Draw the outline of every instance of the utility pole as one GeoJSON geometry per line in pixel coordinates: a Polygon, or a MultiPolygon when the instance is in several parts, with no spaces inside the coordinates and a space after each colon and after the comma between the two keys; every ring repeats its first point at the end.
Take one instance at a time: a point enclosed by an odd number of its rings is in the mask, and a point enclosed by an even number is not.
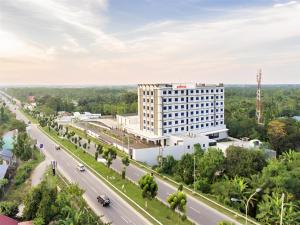
{"type": "Polygon", "coordinates": [[[196,162],[196,157],[194,153],[194,193],[196,190],[196,188],[195,179],[196,181],[195,177],[196,179],[195,169],[196,165],[195,167],[196,163],[195,160],[196,162]]]}
{"type": "Polygon", "coordinates": [[[262,124],[261,106],[261,83],[262,71],[263,70],[259,69],[257,75],[257,83],[256,100],[256,116],[257,122],[258,124],[262,124]]]}

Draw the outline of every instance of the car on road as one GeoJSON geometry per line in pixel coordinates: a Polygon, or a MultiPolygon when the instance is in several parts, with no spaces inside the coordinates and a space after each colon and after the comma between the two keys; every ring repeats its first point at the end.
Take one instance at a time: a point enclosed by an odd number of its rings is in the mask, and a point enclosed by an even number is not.
{"type": "Polygon", "coordinates": [[[80,172],[84,172],[85,170],[85,166],[83,164],[79,164],[78,163],[77,168],[80,172]]]}
{"type": "Polygon", "coordinates": [[[103,194],[105,195],[101,195],[97,196],[97,201],[101,204],[102,204],[103,207],[111,205],[110,204],[110,199],[106,196],[108,195],[103,194]]]}

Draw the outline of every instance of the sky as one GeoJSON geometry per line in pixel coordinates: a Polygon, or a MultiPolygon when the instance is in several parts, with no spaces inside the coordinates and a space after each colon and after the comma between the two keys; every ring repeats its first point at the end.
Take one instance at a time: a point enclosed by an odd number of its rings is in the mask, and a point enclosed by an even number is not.
{"type": "Polygon", "coordinates": [[[178,83],[191,82],[237,84],[255,84],[257,69],[262,68],[262,83],[267,84],[300,84],[300,1],[270,0],[121,0],[0,0],[0,85],[120,85],[125,84],[174,82],[178,83]]]}

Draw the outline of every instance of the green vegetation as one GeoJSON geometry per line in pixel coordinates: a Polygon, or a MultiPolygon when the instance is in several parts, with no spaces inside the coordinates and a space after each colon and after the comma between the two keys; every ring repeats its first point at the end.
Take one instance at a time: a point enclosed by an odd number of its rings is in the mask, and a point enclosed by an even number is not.
{"type": "MultiPolygon", "coordinates": [[[[113,184],[115,188],[122,192],[131,199],[153,216],[163,224],[166,225],[171,224],[173,225],[178,223],[180,216],[155,198],[151,200],[147,201],[147,208],[146,208],[144,199],[142,197],[142,190],[135,184],[125,179],[122,179],[121,175],[109,168],[103,164],[95,161],[94,156],[92,156],[83,152],[82,149],[76,148],[75,145],[68,140],[59,138],[56,132],[52,130],[49,131],[47,128],[43,128],[43,131],[52,137],[56,141],[66,148],[72,153],[76,156],[80,158],[84,163],[102,175],[101,180],[104,177],[108,179],[111,184],[107,183],[109,186],[113,184]]],[[[128,202],[138,211],[147,218],[154,224],[157,223],[153,220],[130,201],[128,202]]],[[[187,220],[180,222],[180,225],[193,224],[187,220]]],[[[126,201],[128,200],[125,197],[121,195],[126,201]]],[[[106,182],[105,180],[102,181],[106,182]]]]}
{"type": "Polygon", "coordinates": [[[295,87],[283,86],[270,86],[263,87],[262,93],[263,93],[262,101],[263,107],[263,125],[257,125],[255,116],[256,100],[256,89],[253,85],[247,87],[234,87],[226,88],[225,97],[225,123],[229,131],[229,135],[237,138],[248,137],[252,139],[258,138],[259,139],[266,142],[270,142],[272,148],[276,150],[279,154],[290,149],[300,149],[300,138],[295,138],[300,136],[299,122],[289,118],[300,114],[300,89],[295,87]],[[278,121],[282,123],[280,133],[273,133],[271,129],[280,124],[273,121],[278,121]]]}
{"type": "Polygon", "coordinates": [[[195,159],[195,174],[195,186],[197,190],[210,195],[218,201],[245,214],[245,204],[250,195],[258,188],[262,188],[263,192],[256,195],[256,198],[251,200],[248,210],[249,215],[263,223],[272,224],[279,221],[278,213],[281,209],[281,202],[280,197],[283,192],[286,195],[284,217],[288,220],[283,224],[295,224],[299,223],[300,210],[300,193],[299,189],[300,181],[300,172],[299,168],[300,162],[300,152],[291,151],[285,152],[277,159],[265,160],[264,155],[260,150],[249,150],[238,147],[231,146],[227,151],[227,157],[224,158],[223,153],[219,150],[211,148],[201,154],[198,149],[194,154],[186,154],[178,161],[171,159],[169,155],[164,162],[172,162],[172,170],[169,163],[165,167],[163,164],[160,168],[156,168],[157,171],[167,174],[177,180],[193,187],[193,165],[195,159]],[[235,202],[231,201],[232,198],[239,200],[235,202]],[[186,170],[181,169],[186,167],[186,170]]]}
{"type": "Polygon", "coordinates": [[[135,88],[61,88],[11,88],[6,91],[7,93],[15,97],[23,102],[26,102],[28,95],[35,95],[39,110],[47,115],[51,115],[58,111],[66,111],[70,112],[75,111],[83,112],[88,111],[94,113],[100,113],[103,115],[113,115],[120,114],[137,112],[137,96],[135,88]]]}
{"type": "MultiPolygon", "coordinates": [[[[10,112],[5,106],[6,105],[2,103],[2,107],[0,102],[0,135],[2,138],[2,135],[6,132],[16,129],[18,129],[18,131],[23,132],[26,130],[26,125],[15,118],[15,115],[10,112]]],[[[1,144],[0,146],[1,148],[1,144]]]]}
{"type": "Polygon", "coordinates": [[[34,220],[36,224],[38,220],[41,225],[52,223],[55,224],[74,224],[98,225],[103,224],[98,217],[87,208],[86,203],[82,197],[83,192],[76,184],[64,185],[59,186],[61,189],[58,193],[57,187],[59,178],[51,176],[48,172],[43,182],[36,187],[31,190],[24,200],[25,209],[24,209],[23,216],[25,220],[34,220]]]}

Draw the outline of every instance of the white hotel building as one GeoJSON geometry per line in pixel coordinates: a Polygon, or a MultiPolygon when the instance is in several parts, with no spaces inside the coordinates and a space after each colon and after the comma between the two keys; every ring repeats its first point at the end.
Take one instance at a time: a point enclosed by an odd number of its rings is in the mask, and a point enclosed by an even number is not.
{"type": "Polygon", "coordinates": [[[207,148],[209,145],[213,145],[217,140],[227,138],[227,129],[224,123],[224,88],[223,84],[215,85],[210,85],[195,83],[189,83],[185,84],[138,84],[138,116],[130,116],[127,121],[123,116],[118,118],[119,123],[122,128],[140,138],[166,148],[170,148],[171,153],[177,149],[184,153],[186,150],[191,151],[192,147],[195,143],[200,143],[203,148],[207,148]]]}

